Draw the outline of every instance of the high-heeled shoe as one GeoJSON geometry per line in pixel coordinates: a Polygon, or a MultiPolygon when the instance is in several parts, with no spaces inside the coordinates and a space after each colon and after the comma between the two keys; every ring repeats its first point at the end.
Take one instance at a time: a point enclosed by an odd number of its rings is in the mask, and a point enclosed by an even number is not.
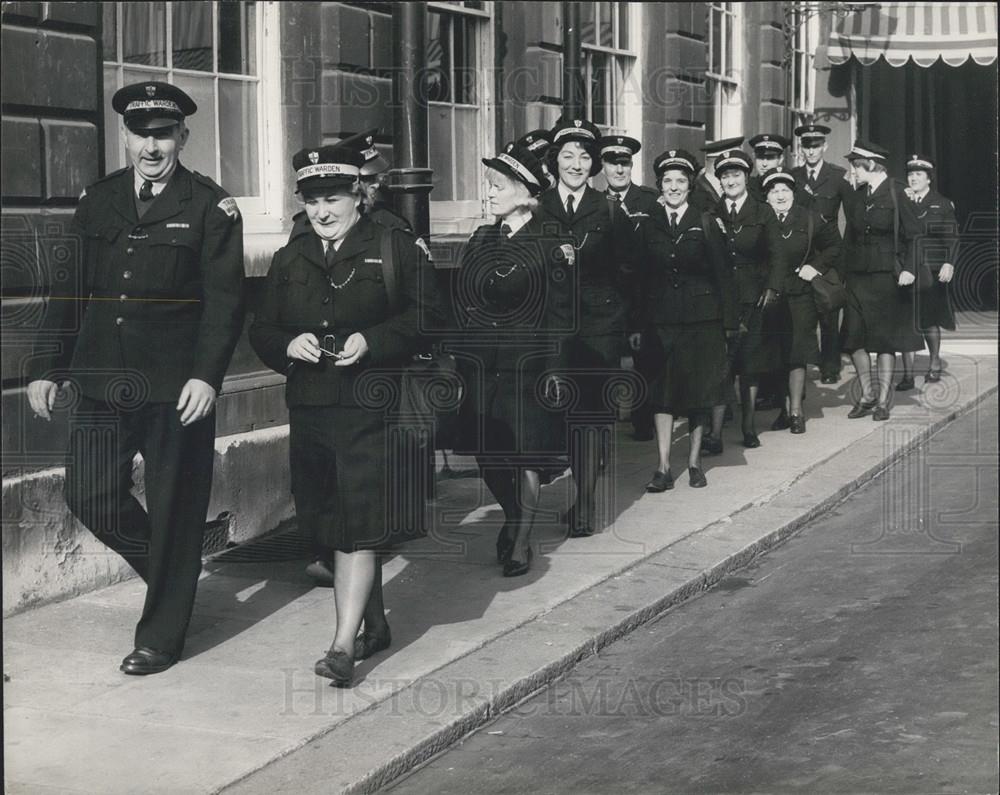
{"type": "Polygon", "coordinates": [[[383,631],[375,632],[370,632],[366,631],[357,636],[354,643],[354,660],[358,661],[366,659],[387,648],[391,645],[391,633],[388,624],[386,623],[383,631]]]}
{"type": "Polygon", "coordinates": [[[533,553],[530,545],[527,550],[525,561],[520,561],[510,557],[504,562],[503,573],[503,577],[515,577],[524,575],[529,571],[533,557],[533,553]]]}
{"type": "Polygon", "coordinates": [[[513,549],[515,541],[513,537],[508,532],[508,525],[505,523],[498,535],[496,542],[496,549],[497,563],[502,564],[508,559],[510,554],[513,549]]]}
{"type": "Polygon", "coordinates": [[[350,688],[353,683],[354,662],[347,653],[332,648],[326,652],[325,657],[315,663],[314,670],[316,675],[333,680],[333,685],[339,688],[350,688]]]}
{"type": "Polygon", "coordinates": [[[847,414],[848,419],[854,419],[866,416],[878,405],[878,398],[874,398],[869,401],[860,400],[847,414]]]}

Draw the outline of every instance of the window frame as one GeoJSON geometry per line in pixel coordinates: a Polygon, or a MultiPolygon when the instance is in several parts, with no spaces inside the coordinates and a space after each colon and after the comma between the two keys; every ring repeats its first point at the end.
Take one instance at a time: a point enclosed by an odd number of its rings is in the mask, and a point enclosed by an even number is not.
{"type": "MultiPolygon", "coordinates": [[[[810,13],[809,3],[797,0],[791,4],[790,14],[792,29],[789,39],[787,83],[788,87],[789,109],[793,119],[793,128],[811,121],[815,112],[816,88],[817,73],[815,64],[816,50],[821,36],[820,15],[816,13],[810,13]]],[[[799,150],[799,143],[796,139],[795,152],[799,150]]]]}
{"type": "Polygon", "coordinates": [[[622,100],[636,70],[639,54],[635,45],[635,32],[637,28],[639,4],[616,2],[611,3],[612,16],[611,37],[617,46],[599,45],[601,18],[601,2],[591,2],[594,9],[594,25],[595,43],[581,41],[581,49],[584,90],[584,117],[594,120],[592,88],[592,79],[595,55],[605,55],[611,63],[606,88],[609,97],[608,108],[611,123],[597,125],[603,134],[627,134],[628,125],[626,105],[622,100]],[[623,11],[629,16],[625,36],[628,40],[625,47],[621,47],[622,35],[621,15],[623,11]]]}
{"type": "MultiPolygon", "coordinates": [[[[282,232],[283,198],[283,121],[278,114],[268,113],[267,108],[281,107],[280,2],[260,0],[256,3],[256,75],[242,75],[225,72],[184,69],[172,66],[173,17],[171,0],[165,0],[165,33],[167,66],[158,66],[126,63],[123,59],[124,46],[123,11],[125,3],[120,1],[113,3],[116,16],[115,35],[116,52],[112,61],[102,55],[102,77],[112,67],[115,71],[115,84],[119,87],[125,84],[130,73],[156,74],[157,78],[172,82],[175,75],[183,77],[213,77],[213,116],[216,143],[215,162],[216,175],[221,172],[221,152],[222,138],[219,126],[219,78],[257,83],[257,147],[259,196],[235,196],[244,220],[244,236],[282,232]]],[[[212,0],[212,26],[213,68],[218,64],[218,0],[212,0]]],[[[105,163],[107,173],[128,165],[124,147],[119,145],[117,161],[105,163]]],[[[121,136],[118,123],[114,129],[105,129],[105,135],[121,136]]]]}
{"type": "Polygon", "coordinates": [[[711,140],[740,136],[743,131],[742,104],[740,97],[742,87],[741,78],[744,62],[743,41],[744,23],[743,2],[705,2],[707,16],[706,29],[706,65],[705,78],[708,97],[712,106],[712,129],[706,129],[706,139],[711,140]],[[727,20],[728,30],[724,27],[720,39],[724,48],[728,40],[731,44],[731,51],[722,53],[722,72],[712,71],[715,60],[714,39],[714,11],[722,11],[722,20],[727,20]],[[723,101],[727,94],[732,94],[727,101],[723,101]]]}

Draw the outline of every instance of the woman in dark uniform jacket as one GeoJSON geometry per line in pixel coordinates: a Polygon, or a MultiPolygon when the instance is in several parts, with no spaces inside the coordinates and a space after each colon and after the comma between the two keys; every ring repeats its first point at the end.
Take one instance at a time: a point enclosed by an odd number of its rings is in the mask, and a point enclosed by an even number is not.
{"type": "MultiPolygon", "coordinates": [[[[940,381],[942,367],[940,356],[941,328],[954,331],[956,327],[950,300],[949,286],[954,274],[954,265],[958,252],[958,226],[953,202],[930,187],[935,171],[934,163],[927,156],[915,154],[908,161],[906,167],[908,186],[905,192],[908,199],[909,209],[915,220],[918,232],[912,243],[911,255],[916,269],[916,327],[922,334],[930,355],[929,367],[924,377],[926,383],[940,381]]],[[[895,389],[902,391],[913,388],[914,353],[903,352],[904,376],[895,389]]]]}
{"type": "Polygon", "coordinates": [[[852,419],[872,414],[875,421],[889,420],[889,403],[895,353],[921,350],[924,341],[915,329],[912,302],[915,277],[911,259],[907,253],[908,241],[915,236],[913,217],[902,189],[886,172],[887,150],[875,144],[857,140],[847,156],[856,185],[854,195],[845,209],[847,218],[844,264],[847,287],[851,297],[846,307],[842,332],[844,350],[851,355],[863,393],[847,416],[852,419]],[[877,353],[877,382],[872,379],[870,352],[877,353]]]}
{"type": "Polygon", "coordinates": [[[458,453],[476,455],[484,481],[504,511],[504,524],[496,542],[497,558],[507,578],[528,572],[531,560],[530,535],[540,491],[540,473],[558,455],[563,436],[557,427],[555,374],[566,366],[566,340],[572,332],[573,285],[576,279],[572,238],[558,233],[558,226],[539,218],[536,197],[549,184],[539,161],[524,147],[511,143],[495,158],[485,159],[489,204],[497,222],[477,229],[466,246],[452,288],[459,337],[447,349],[456,356],[466,384],[466,398],[461,409],[458,453]]]}
{"type": "Polygon", "coordinates": [[[377,395],[387,372],[399,369],[419,347],[421,324],[441,311],[427,262],[409,233],[384,229],[360,215],[361,190],[357,180],[361,158],[356,150],[338,145],[300,151],[293,160],[299,189],[311,226],[274,254],[260,305],[248,334],[252,345],[264,363],[287,378],[285,396],[289,408],[291,481],[298,522],[313,537],[319,558],[334,561],[337,626],[330,652],[314,666],[317,674],[350,687],[354,660],[389,646],[389,630],[382,608],[381,574],[376,552],[423,533],[423,489],[393,489],[412,496],[413,504],[386,506],[389,486],[407,475],[409,463],[390,453],[387,444],[387,417],[377,395]],[[382,238],[389,234],[401,293],[400,310],[392,311],[382,272],[382,238]],[[366,633],[357,635],[363,617],[366,633]]]}
{"type": "Polygon", "coordinates": [[[728,367],[724,326],[734,327],[733,302],[723,298],[728,288],[723,256],[717,235],[706,234],[713,222],[709,216],[688,203],[698,164],[692,155],[682,150],[668,150],[657,157],[652,167],[662,193],[655,210],[641,224],[643,270],[640,317],[643,339],[636,341],[653,347],[652,362],[656,375],[650,383],[650,401],[654,414],[658,451],[658,466],[645,490],[658,493],[674,487],[669,460],[674,415],[687,414],[690,440],[688,467],[690,486],[697,488],[707,485],[700,461],[702,433],[713,407],[725,401],[728,367]]]}
{"type": "Polygon", "coordinates": [[[588,179],[602,169],[598,146],[600,133],[594,124],[578,119],[561,122],[551,131],[552,143],[546,152],[550,171],[558,184],[541,195],[539,204],[547,216],[572,236],[575,245],[580,297],[579,329],[570,345],[570,367],[575,373],[576,387],[581,411],[594,416],[604,416],[600,423],[570,434],[570,460],[577,491],[576,503],[566,515],[570,537],[590,536],[597,525],[595,495],[604,438],[610,436],[615,422],[615,409],[604,396],[609,378],[619,368],[636,287],[634,259],[636,224],[616,202],[586,184],[588,179]]]}
{"type": "MultiPolygon", "coordinates": [[[[768,206],[749,195],[747,183],[752,165],[749,157],[741,150],[730,150],[717,157],[715,170],[725,193],[715,209],[716,225],[721,234],[738,314],[740,335],[737,339],[733,370],[740,378],[743,443],[746,448],[759,448],[760,442],[756,433],[754,412],[759,378],[762,374],[782,370],[780,339],[774,327],[775,316],[769,309],[775,300],[765,292],[769,276],[773,269],[784,273],[785,267],[776,216],[768,206]]],[[[713,409],[713,441],[721,434],[724,405],[713,409]]]]}
{"type": "Polygon", "coordinates": [[[792,434],[805,433],[806,427],[802,406],[807,363],[818,363],[820,354],[816,336],[816,329],[819,318],[810,284],[811,280],[836,265],[841,254],[842,240],[835,221],[825,222],[818,213],[796,201],[796,181],[794,176],[780,166],[763,177],[762,185],[766,198],[778,221],[785,271],[771,270],[768,283],[769,300],[777,297],[786,311],[784,317],[787,324],[781,336],[783,355],[788,372],[788,422],[792,434]]]}

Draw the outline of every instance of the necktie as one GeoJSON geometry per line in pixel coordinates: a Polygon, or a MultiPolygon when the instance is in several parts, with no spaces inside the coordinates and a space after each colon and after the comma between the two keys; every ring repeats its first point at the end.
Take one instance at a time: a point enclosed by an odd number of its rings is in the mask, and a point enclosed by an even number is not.
{"type": "Polygon", "coordinates": [[[867,187],[867,196],[870,197],[872,196],[874,190],[872,185],[870,183],[867,187]]]}
{"type": "Polygon", "coordinates": [[[511,228],[507,223],[502,223],[500,229],[501,235],[503,239],[509,238],[512,232],[511,228]]]}
{"type": "Polygon", "coordinates": [[[567,198],[566,203],[566,212],[568,217],[572,219],[574,215],[574,195],[570,194],[567,198]]]}
{"type": "Polygon", "coordinates": [[[779,213],[778,215],[779,223],[784,224],[786,216],[786,214],[784,213],[779,213]]]}
{"type": "Polygon", "coordinates": [[[737,206],[735,201],[730,203],[730,220],[735,222],[737,213],[737,206]]]}
{"type": "Polygon", "coordinates": [[[808,183],[814,186],[816,183],[817,175],[815,169],[810,169],[808,177],[808,183]]]}
{"type": "Polygon", "coordinates": [[[678,213],[672,212],[670,215],[670,227],[672,232],[676,232],[677,228],[678,218],[678,213]]]}
{"type": "Polygon", "coordinates": [[[324,258],[328,269],[332,268],[336,250],[332,241],[326,243],[326,248],[324,258]]]}
{"type": "Polygon", "coordinates": [[[919,204],[922,202],[923,197],[921,196],[917,196],[916,198],[915,196],[916,203],[919,204]]]}
{"type": "Polygon", "coordinates": [[[153,183],[149,180],[145,180],[140,188],[138,195],[139,201],[148,202],[153,199],[153,183]]]}
{"type": "Polygon", "coordinates": [[[622,196],[619,192],[612,191],[611,196],[614,201],[618,203],[622,203],[622,196]]]}

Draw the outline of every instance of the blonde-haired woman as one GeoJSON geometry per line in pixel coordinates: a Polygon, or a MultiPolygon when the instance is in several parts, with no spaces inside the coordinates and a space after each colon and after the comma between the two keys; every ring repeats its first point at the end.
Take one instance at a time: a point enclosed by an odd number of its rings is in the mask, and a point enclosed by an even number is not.
{"type": "Polygon", "coordinates": [[[497,558],[507,578],[526,574],[531,562],[530,536],[540,491],[540,475],[561,453],[562,438],[555,409],[557,385],[556,372],[563,366],[566,337],[572,332],[571,315],[574,279],[574,253],[570,238],[560,235],[551,223],[544,226],[537,212],[537,196],[549,183],[541,164],[527,148],[511,142],[500,155],[485,159],[489,206],[497,221],[477,229],[467,244],[453,284],[453,300],[459,333],[449,350],[457,356],[468,391],[463,410],[458,451],[476,456],[485,482],[504,512],[504,523],[496,543],[497,558]]]}

